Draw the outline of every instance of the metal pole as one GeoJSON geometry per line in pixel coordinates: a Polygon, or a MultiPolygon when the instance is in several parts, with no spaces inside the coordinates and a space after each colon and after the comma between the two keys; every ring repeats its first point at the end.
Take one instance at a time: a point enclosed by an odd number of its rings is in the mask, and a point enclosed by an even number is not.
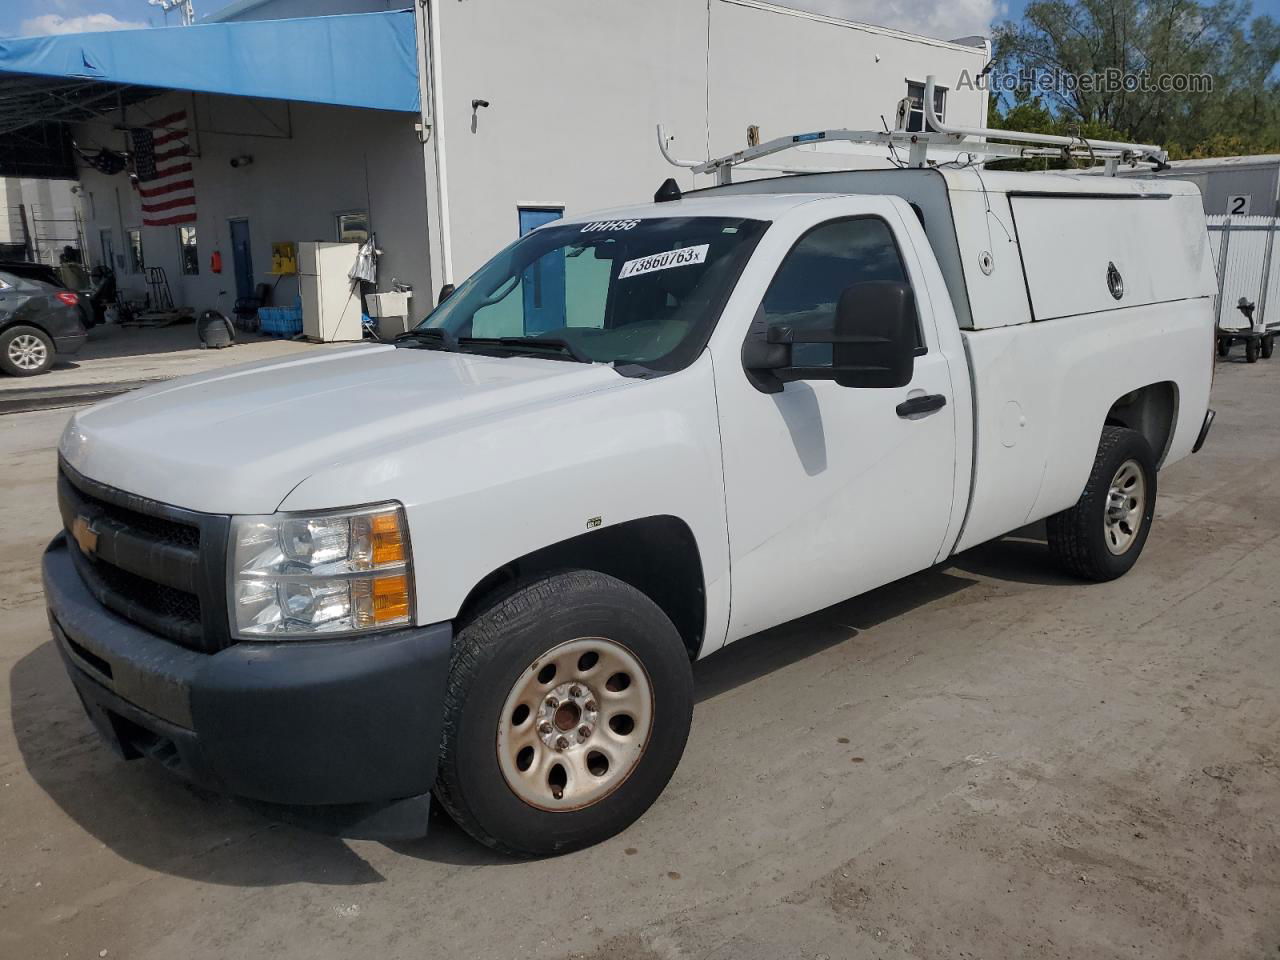
{"type": "Polygon", "coordinates": [[[1215,315],[1216,325],[1221,326],[1224,293],[1228,252],[1231,232],[1231,219],[1229,215],[1224,222],[1221,230],[1222,234],[1220,242],[1218,272],[1218,294],[1215,315]]]}
{"type": "Polygon", "coordinates": [[[19,212],[22,221],[27,260],[32,261],[36,260],[35,253],[34,240],[32,234],[28,216],[26,204],[23,203],[19,205],[19,212]]]}
{"type": "Polygon", "coordinates": [[[1268,230],[1260,280],[1260,287],[1254,324],[1257,330],[1266,331],[1266,313],[1272,257],[1277,229],[1277,219],[1273,216],[1271,220],[1271,228],[1268,230]]]}
{"type": "Polygon", "coordinates": [[[439,0],[422,0],[427,17],[428,65],[432,100],[431,107],[432,134],[435,151],[435,170],[437,183],[443,283],[448,284],[453,282],[452,238],[447,171],[447,154],[445,144],[445,128],[441,28],[441,11],[439,0]]]}

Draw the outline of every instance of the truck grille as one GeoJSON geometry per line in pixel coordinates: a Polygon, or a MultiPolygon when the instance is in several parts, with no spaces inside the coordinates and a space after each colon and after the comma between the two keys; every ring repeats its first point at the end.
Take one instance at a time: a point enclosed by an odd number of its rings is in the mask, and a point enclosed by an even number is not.
{"type": "Polygon", "coordinates": [[[60,463],[58,486],[59,505],[72,556],[80,576],[98,602],[120,616],[152,632],[193,650],[213,652],[229,645],[223,584],[228,517],[187,511],[121,491],[85,478],[65,463],[60,463]]]}

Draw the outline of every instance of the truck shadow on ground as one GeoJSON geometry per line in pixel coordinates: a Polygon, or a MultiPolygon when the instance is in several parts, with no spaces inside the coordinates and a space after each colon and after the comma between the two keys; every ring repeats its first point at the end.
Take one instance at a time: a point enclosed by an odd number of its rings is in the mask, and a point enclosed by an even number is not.
{"type": "MultiPolygon", "coordinates": [[[[17,661],[10,674],[12,725],[22,758],[33,779],[67,816],[125,860],[162,873],[221,885],[264,887],[304,881],[339,886],[382,882],[383,876],[342,839],[303,828],[259,808],[191,788],[146,761],[119,761],[99,740],[78,702],[52,641],[17,661]]],[[[739,641],[726,650],[695,664],[696,698],[701,702],[751,682],[858,636],[860,632],[977,585],[980,581],[954,571],[1028,583],[1073,583],[1053,572],[1052,560],[1032,536],[1014,536],[969,552],[960,558],[739,641]]],[[[513,862],[473,841],[435,805],[427,838],[386,843],[392,851],[418,859],[463,867],[513,862]]]]}
{"type": "Polygon", "coordinates": [[[342,886],[381,882],[382,876],[342,840],[272,822],[239,803],[194,789],[168,776],[153,762],[120,760],[100,741],[80,706],[52,640],[16,662],[10,674],[12,728],[23,760],[33,779],[67,816],[122,858],[160,873],[217,884],[247,887],[264,887],[306,881],[342,886]]]}
{"type": "Polygon", "coordinates": [[[1000,539],[976,546],[948,560],[947,567],[994,579],[1026,584],[1059,586],[1079,584],[1080,580],[1069,575],[1062,569],[1049,551],[1044,521],[1039,521],[1015,531],[1000,539]]]}
{"type": "Polygon", "coordinates": [[[695,696],[700,703],[812,656],[855,637],[862,631],[903,615],[917,608],[952,595],[974,585],[976,581],[951,574],[941,567],[934,567],[869,592],[734,642],[731,646],[694,664],[695,696]]]}

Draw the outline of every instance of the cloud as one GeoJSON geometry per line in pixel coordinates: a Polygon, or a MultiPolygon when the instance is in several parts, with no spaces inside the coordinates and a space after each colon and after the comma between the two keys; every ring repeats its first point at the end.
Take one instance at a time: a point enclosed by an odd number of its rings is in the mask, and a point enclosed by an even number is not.
{"type": "Polygon", "coordinates": [[[121,20],[110,14],[104,13],[95,13],[86,15],[65,17],[58,14],[47,14],[24,20],[21,25],[19,36],[31,36],[147,28],[148,24],[144,22],[121,20]]]}
{"type": "Polygon", "coordinates": [[[774,0],[782,5],[844,19],[893,28],[921,35],[947,40],[973,35],[989,36],[991,23],[1005,15],[1005,5],[999,0],[950,0],[944,4],[931,0],[774,0]]]}

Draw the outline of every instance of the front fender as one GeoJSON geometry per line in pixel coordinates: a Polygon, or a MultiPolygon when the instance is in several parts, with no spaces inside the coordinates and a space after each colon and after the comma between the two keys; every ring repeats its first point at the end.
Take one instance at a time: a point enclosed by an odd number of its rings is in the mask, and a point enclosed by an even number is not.
{"type": "Polygon", "coordinates": [[[512,409],[354,462],[337,464],[304,480],[281,503],[280,510],[328,509],[338,505],[396,500],[404,505],[409,523],[416,592],[416,619],[421,625],[455,618],[472,588],[489,573],[526,554],[587,532],[646,517],[668,514],[686,523],[696,539],[706,583],[707,614],[704,651],[721,645],[728,613],[728,551],[720,446],[711,358],[705,354],[683,371],[650,379],[628,379],[606,390],[512,409]]]}

